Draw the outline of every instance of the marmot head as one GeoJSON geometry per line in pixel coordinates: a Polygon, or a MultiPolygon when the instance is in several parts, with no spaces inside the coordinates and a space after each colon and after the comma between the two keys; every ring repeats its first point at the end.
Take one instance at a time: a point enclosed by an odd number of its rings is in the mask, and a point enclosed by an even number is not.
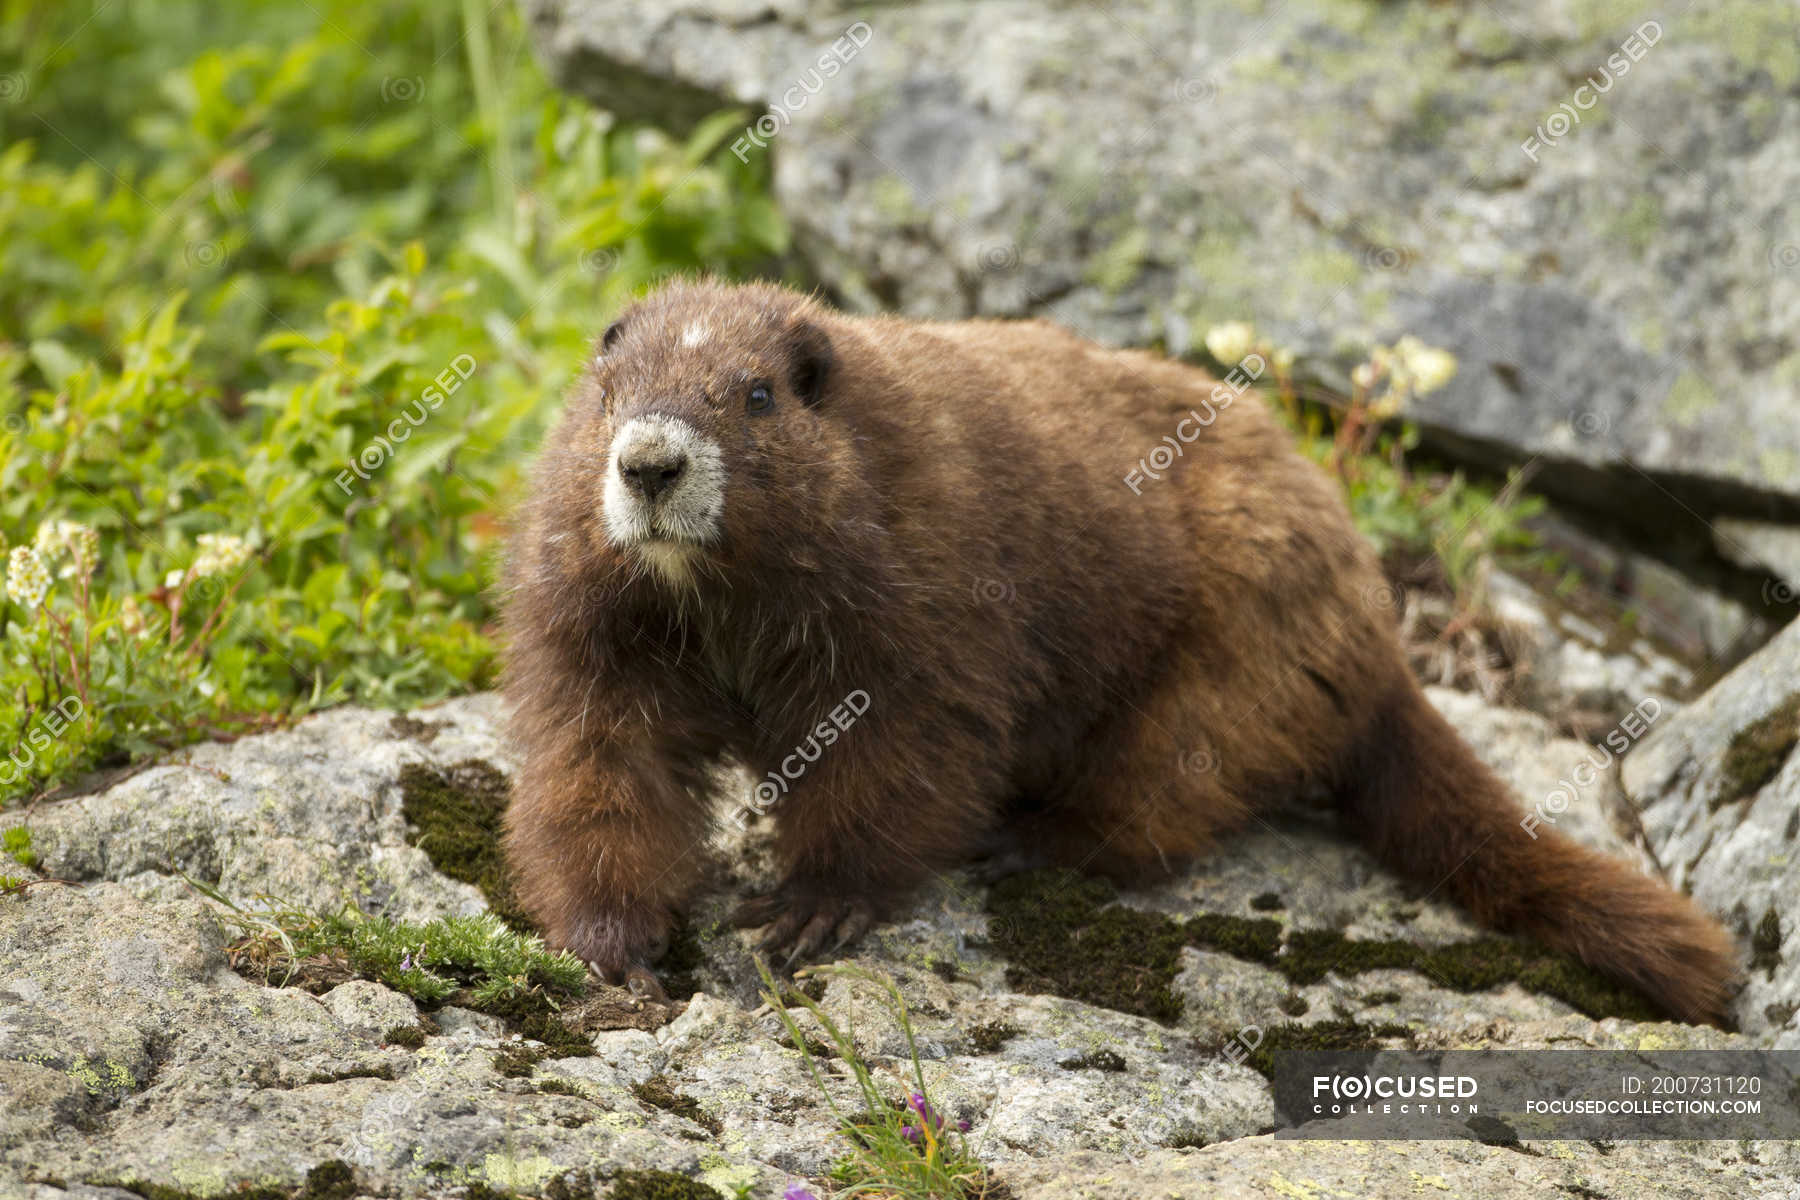
{"type": "Polygon", "coordinates": [[[666,287],[631,308],[601,336],[586,386],[577,390],[574,404],[590,407],[569,427],[578,461],[591,466],[598,538],[622,555],[636,559],[673,587],[691,584],[701,563],[729,563],[816,526],[833,488],[833,474],[847,469],[846,440],[823,409],[833,377],[834,351],[815,307],[806,298],[774,287],[686,283],[666,287]]]}

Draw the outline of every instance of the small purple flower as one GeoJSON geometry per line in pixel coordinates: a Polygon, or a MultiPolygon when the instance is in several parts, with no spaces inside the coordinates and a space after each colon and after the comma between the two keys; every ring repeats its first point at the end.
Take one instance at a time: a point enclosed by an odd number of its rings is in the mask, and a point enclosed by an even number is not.
{"type": "Polygon", "coordinates": [[[798,1182],[789,1184],[783,1195],[783,1200],[818,1200],[815,1194],[798,1182]]]}
{"type": "Polygon", "coordinates": [[[971,1127],[969,1120],[959,1120],[955,1123],[959,1132],[968,1132],[971,1127]]]}
{"type": "Polygon", "coordinates": [[[908,1141],[917,1142],[920,1135],[920,1130],[911,1125],[903,1125],[901,1130],[902,1134],[908,1141]]]}

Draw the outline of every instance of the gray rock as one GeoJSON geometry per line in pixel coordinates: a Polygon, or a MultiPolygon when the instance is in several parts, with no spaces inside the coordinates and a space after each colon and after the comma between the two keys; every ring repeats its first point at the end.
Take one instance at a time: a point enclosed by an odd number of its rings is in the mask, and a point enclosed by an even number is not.
{"type": "MultiPolygon", "coordinates": [[[[228,967],[226,914],[173,872],[183,870],[234,899],[288,893],[327,907],[354,897],[403,917],[475,910],[480,895],[439,875],[405,841],[394,782],[403,764],[483,757],[502,765],[493,697],[471,697],[430,711],[439,728],[428,743],[384,714],[347,708],[308,718],[287,731],[193,750],[190,766],[155,768],[99,794],[42,806],[30,819],[46,870],[85,886],[44,885],[0,906],[0,1197],[126,1197],[110,1184],[153,1182],[213,1194],[245,1181],[295,1188],[322,1161],[349,1162],[363,1193],[442,1196],[475,1181],[532,1194],[565,1172],[656,1166],[765,1199],[799,1176],[819,1176],[846,1152],[831,1108],[859,1112],[864,1100],[833,1059],[810,1065],[761,998],[743,941],[717,920],[731,897],[709,894],[695,906],[707,987],[662,1028],[595,1033],[594,1055],[538,1062],[529,1078],[499,1075],[494,1059],[513,1040],[493,1017],[446,1006],[420,1049],[384,1043],[385,1031],[419,1017],[412,1001],[367,981],[344,982],[321,997],[242,978],[228,967]]],[[[1188,948],[1172,985],[1186,1007],[1170,1025],[1065,998],[1016,992],[991,944],[984,888],[961,871],[934,880],[842,962],[817,966],[824,1015],[846,1032],[888,1096],[913,1088],[911,1051],[878,979],[891,979],[910,1010],[921,1073],[942,1113],[971,1122],[971,1145],[1020,1195],[1279,1194],[1284,1181],[1320,1189],[1468,1172],[1502,1198],[1577,1178],[1623,1183],[1658,1159],[1559,1150],[1543,1157],[1442,1145],[1271,1143],[1254,1135],[1274,1120],[1269,1088],[1243,1059],[1272,1025],[1339,1019],[1400,1024],[1417,1046],[1768,1045],[1773,1028],[1742,1037],[1672,1025],[1591,1020],[1517,985],[1466,995],[1409,970],[1335,974],[1298,989],[1266,965],[1188,948]],[[1122,1071],[1072,1065],[1099,1050],[1118,1055],[1122,1071]],[[974,1031],[998,1023],[1013,1029],[988,1045],[974,1031]]],[[[1326,816],[1299,803],[1238,836],[1174,881],[1125,893],[1121,902],[1153,912],[1267,915],[1292,926],[1440,944],[1478,932],[1455,908],[1411,898],[1326,816]],[[1251,900],[1270,891],[1282,907],[1266,913],[1251,900]]],[[[1529,804],[1589,753],[1538,718],[1435,689],[1431,697],[1529,804]]],[[[1755,1144],[1753,1156],[1706,1145],[1670,1169],[1681,1187],[1708,1180],[1737,1195],[1792,1161],[1787,1147],[1755,1144]]],[[[1641,853],[1618,826],[1616,785],[1596,777],[1557,818],[1573,834],[1624,855],[1641,853]]],[[[738,877],[766,878],[768,832],[721,842],[738,877]]],[[[1756,996],[1790,999],[1800,984],[1784,968],[1756,996]]],[[[788,1010],[812,1041],[825,1031],[808,1011],[788,1010]]]]}
{"type": "Polygon", "coordinates": [[[1770,603],[1791,606],[1800,601],[1800,528],[1726,517],[1715,521],[1715,540],[1721,554],[1742,566],[1767,570],[1779,578],[1768,586],[1765,597],[1770,603]]]}
{"type": "Polygon", "coordinates": [[[562,84],[622,113],[684,128],[709,108],[740,104],[773,135],[731,139],[742,153],[774,155],[776,192],[817,275],[846,302],[922,315],[1042,313],[1107,341],[1188,346],[1213,322],[1248,317],[1298,351],[1325,381],[1342,387],[1349,362],[1368,345],[1409,331],[1460,356],[1457,379],[1412,409],[1443,446],[1490,461],[1548,460],[1539,486],[1632,515],[1679,512],[1669,493],[1701,511],[1800,512],[1800,350],[1791,334],[1800,305],[1800,71],[1790,11],[1750,0],[1661,11],[1532,0],[1501,12],[1436,6],[1289,4],[1248,11],[1230,0],[1161,0],[1125,7],[705,0],[673,6],[642,0],[523,0],[542,56],[562,84]]]}
{"type": "Polygon", "coordinates": [[[1768,755],[1769,779],[1745,778],[1731,749],[1738,736],[1760,730],[1793,732],[1800,716],[1800,623],[1796,623],[1648,738],[1624,763],[1623,780],[1653,849],[1676,883],[1713,911],[1732,915],[1745,939],[1762,941],[1735,1010],[1742,1029],[1800,1049],[1800,1023],[1794,1019],[1800,988],[1800,841],[1800,754],[1768,755]]]}
{"type": "Polygon", "coordinates": [[[350,708],[327,711],[283,731],[258,737],[251,755],[222,744],[202,744],[183,752],[178,763],[152,767],[103,792],[50,805],[31,824],[45,874],[72,880],[135,880],[145,887],[162,887],[178,871],[252,908],[271,902],[325,912],[349,903],[402,921],[481,911],[485,906],[476,888],[438,875],[423,852],[407,844],[398,778],[403,764],[418,762],[446,766],[471,758],[506,764],[496,726],[499,699],[491,694],[452,701],[418,715],[436,724],[427,741],[395,735],[390,714],[350,708]]]}
{"type": "Polygon", "coordinates": [[[345,1029],[362,1037],[378,1039],[386,1031],[398,1026],[410,1026],[418,1023],[418,1008],[410,998],[392,991],[380,984],[364,980],[351,980],[330,990],[321,999],[326,1008],[345,1029]]]}
{"type": "Polygon", "coordinates": [[[1584,1195],[1789,1200],[1800,1159],[1793,1143],[1766,1143],[1771,1151],[1749,1162],[1732,1146],[1711,1142],[1677,1144],[1624,1142],[1600,1148],[1586,1143],[1554,1143],[1554,1153],[1533,1155],[1506,1148],[1456,1142],[1376,1142],[1280,1140],[1266,1135],[1192,1150],[1161,1150],[1127,1162],[1092,1151],[1003,1167],[996,1174],[1017,1193],[1038,1200],[1197,1200],[1217,1196],[1294,1200],[1329,1197],[1456,1196],[1503,1197],[1584,1195]]]}
{"type": "Polygon", "coordinates": [[[1557,607],[1518,577],[1496,569],[1488,577],[1488,593],[1493,612],[1504,627],[1517,678],[1516,689],[1521,702],[1536,712],[1591,729],[1597,737],[1610,730],[1619,716],[1653,700],[1660,711],[1672,713],[1695,688],[1694,672],[1641,637],[1626,639],[1557,607]]]}

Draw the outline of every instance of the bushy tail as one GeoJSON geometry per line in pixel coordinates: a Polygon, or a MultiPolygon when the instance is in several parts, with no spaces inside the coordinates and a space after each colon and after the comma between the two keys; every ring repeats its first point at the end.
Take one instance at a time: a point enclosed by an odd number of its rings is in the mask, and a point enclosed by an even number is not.
{"type": "Polygon", "coordinates": [[[1726,932],[1689,900],[1660,881],[1540,825],[1534,839],[1521,824],[1522,813],[1503,783],[1482,763],[1408,676],[1395,682],[1344,763],[1336,786],[1344,819],[1384,864],[1419,884],[1455,898],[1486,926],[1531,937],[1639,989],[1673,1017],[1692,1022],[1719,1022],[1736,968],[1735,947],[1726,932]]]}

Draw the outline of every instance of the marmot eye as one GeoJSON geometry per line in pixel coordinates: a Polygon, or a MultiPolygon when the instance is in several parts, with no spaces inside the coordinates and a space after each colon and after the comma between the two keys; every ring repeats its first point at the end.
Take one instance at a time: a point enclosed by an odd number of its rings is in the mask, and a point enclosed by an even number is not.
{"type": "Polygon", "coordinates": [[[768,385],[759,383],[753,386],[748,394],[746,401],[746,411],[752,414],[758,414],[765,413],[772,409],[774,403],[772,394],[768,385]]]}

